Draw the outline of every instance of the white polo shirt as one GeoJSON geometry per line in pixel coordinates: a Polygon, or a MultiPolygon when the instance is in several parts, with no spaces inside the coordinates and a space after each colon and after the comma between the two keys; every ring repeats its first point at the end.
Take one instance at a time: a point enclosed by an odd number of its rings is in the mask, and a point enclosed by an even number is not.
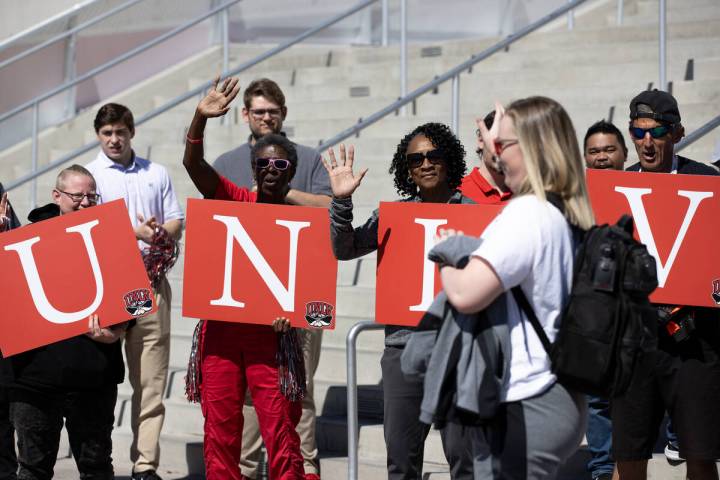
{"type": "MultiPolygon", "coordinates": [[[[574,258],[572,232],[562,213],[548,202],[543,201],[531,193],[512,199],[503,210],[490,224],[482,234],[482,243],[473,254],[486,260],[497,274],[505,292],[520,284],[550,341],[554,341],[558,330],[556,324],[569,297],[572,282],[574,258]]],[[[513,296],[507,293],[507,321],[509,326],[511,347],[509,376],[501,394],[502,400],[508,402],[522,400],[544,392],[557,380],[551,371],[549,358],[531,324],[521,312],[513,296]]]]}
{"type": "MultiPolygon", "coordinates": [[[[164,223],[170,220],[184,219],[184,214],[180,207],[173,189],[167,170],[163,166],[136,156],[133,151],[133,160],[127,168],[113,161],[100,151],[95,159],[86,166],[95,178],[97,186],[97,191],[101,196],[101,203],[105,203],[120,199],[125,201],[132,224],[135,228],[140,223],[137,218],[139,213],[146,219],[154,216],[159,223],[164,223]]],[[[143,241],[137,241],[140,248],[147,246],[143,241]]]]}

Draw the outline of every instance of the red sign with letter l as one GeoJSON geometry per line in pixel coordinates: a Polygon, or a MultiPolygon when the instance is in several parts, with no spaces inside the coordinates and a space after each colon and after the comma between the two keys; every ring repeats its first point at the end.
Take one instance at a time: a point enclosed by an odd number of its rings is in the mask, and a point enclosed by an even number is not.
{"type": "Polygon", "coordinates": [[[385,324],[416,326],[436,295],[441,289],[437,266],[427,258],[427,254],[434,245],[434,238],[439,228],[463,231],[466,235],[479,236],[503,207],[495,205],[438,204],[401,202],[382,202],[380,206],[378,239],[379,243],[376,291],[376,321],[385,324]]]}

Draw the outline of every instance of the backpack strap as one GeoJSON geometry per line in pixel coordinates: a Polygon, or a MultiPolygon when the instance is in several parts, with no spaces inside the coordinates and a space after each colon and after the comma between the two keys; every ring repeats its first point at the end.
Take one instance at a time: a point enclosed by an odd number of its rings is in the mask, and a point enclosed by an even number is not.
{"type": "Polygon", "coordinates": [[[539,338],[547,354],[550,355],[551,351],[551,343],[549,339],[526,296],[519,285],[511,289],[514,297],[518,305],[526,315],[529,321],[539,338]]]}

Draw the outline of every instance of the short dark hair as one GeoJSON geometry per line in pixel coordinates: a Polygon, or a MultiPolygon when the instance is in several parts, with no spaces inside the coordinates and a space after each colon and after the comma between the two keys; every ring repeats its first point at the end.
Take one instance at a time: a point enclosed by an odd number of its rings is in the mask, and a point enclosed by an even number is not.
{"type": "Polygon", "coordinates": [[[435,148],[443,152],[446,164],[448,184],[451,190],[455,190],[460,185],[466,170],[465,155],[464,147],[448,126],[438,123],[427,123],[417,127],[403,138],[396,150],[389,170],[389,174],[394,174],[394,184],[398,194],[411,197],[417,195],[417,186],[409,178],[409,168],[406,156],[408,146],[414,137],[421,134],[428,138],[435,148]]]}
{"type": "Polygon", "coordinates": [[[246,109],[250,109],[252,98],[258,96],[263,96],[277,104],[281,108],[285,108],[285,98],[284,94],[276,82],[267,78],[260,78],[252,81],[245,90],[243,96],[243,101],[246,109]]]}
{"type": "Polygon", "coordinates": [[[603,119],[593,124],[587,131],[584,138],[583,149],[584,153],[586,149],[588,140],[591,136],[599,133],[608,134],[614,134],[616,137],[624,152],[627,154],[627,148],[622,134],[618,128],[613,124],[603,119]]]}
{"type": "Polygon", "coordinates": [[[97,113],[94,122],[94,127],[97,134],[104,125],[118,123],[122,123],[132,132],[134,132],[134,120],[132,112],[125,106],[117,103],[109,103],[102,106],[97,113]]]}
{"type": "Polygon", "coordinates": [[[289,140],[284,135],[271,133],[261,137],[256,141],[251,150],[251,160],[253,167],[258,157],[257,156],[258,152],[264,148],[270,146],[277,146],[283,149],[287,153],[288,159],[293,167],[293,170],[297,168],[298,159],[295,144],[289,140]]]}
{"type": "Polygon", "coordinates": [[[483,118],[483,122],[488,130],[492,127],[495,118],[495,114],[496,114],[495,110],[493,109],[483,118]]]}

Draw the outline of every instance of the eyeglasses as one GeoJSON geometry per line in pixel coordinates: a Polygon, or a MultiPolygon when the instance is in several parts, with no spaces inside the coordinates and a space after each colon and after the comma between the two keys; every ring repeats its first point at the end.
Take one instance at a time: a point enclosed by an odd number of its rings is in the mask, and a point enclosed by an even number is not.
{"type": "Polygon", "coordinates": [[[256,169],[260,169],[259,170],[267,168],[271,165],[277,170],[282,171],[286,170],[290,165],[290,161],[286,159],[278,158],[257,158],[255,163],[256,165],[256,169]]]}
{"type": "Polygon", "coordinates": [[[88,202],[93,205],[97,204],[101,200],[101,195],[96,193],[73,193],[60,190],[57,191],[66,195],[75,203],[81,203],[84,198],[87,198],[88,202]]]}
{"type": "Polygon", "coordinates": [[[509,147],[519,143],[518,139],[511,139],[505,140],[495,139],[494,144],[496,155],[501,155],[504,150],[509,147]]]}
{"type": "Polygon", "coordinates": [[[445,161],[445,158],[443,152],[437,149],[431,150],[424,153],[418,152],[405,155],[408,163],[409,168],[413,169],[421,166],[426,158],[430,161],[431,164],[436,165],[445,161]]]}
{"type": "Polygon", "coordinates": [[[276,118],[281,116],[282,112],[282,108],[273,108],[269,109],[251,109],[249,110],[253,117],[257,119],[262,119],[267,113],[271,117],[276,118]]]}
{"type": "Polygon", "coordinates": [[[671,127],[667,125],[662,125],[647,129],[636,127],[630,127],[629,131],[632,137],[639,140],[643,139],[645,137],[646,133],[650,133],[652,138],[657,139],[662,137],[669,133],[671,127]]]}

